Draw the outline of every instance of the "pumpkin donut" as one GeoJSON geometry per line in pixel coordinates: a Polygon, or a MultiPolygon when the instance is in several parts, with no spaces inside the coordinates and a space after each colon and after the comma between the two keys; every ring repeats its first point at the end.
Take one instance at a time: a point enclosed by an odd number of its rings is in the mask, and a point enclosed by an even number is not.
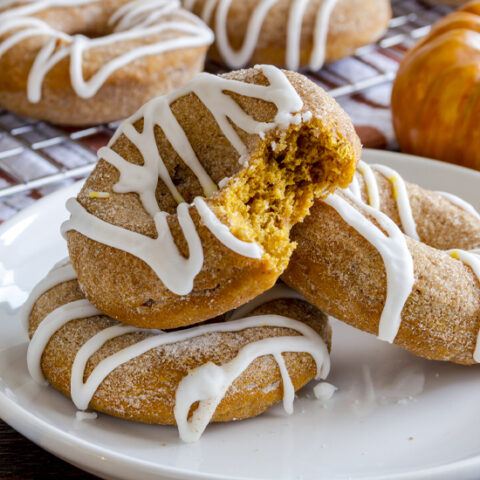
{"type": "Polygon", "coordinates": [[[392,92],[392,108],[393,122],[398,142],[402,151],[445,161],[480,170],[480,135],[478,127],[480,120],[480,31],[480,1],[473,1],[438,21],[433,27],[429,35],[420,41],[406,54],[399,68],[392,92]]]}
{"type": "Polygon", "coordinates": [[[359,174],[349,188],[330,196],[324,201],[316,201],[309,216],[292,230],[292,236],[298,245],[282,279],[323,311],[359,329],[378,335],[380,339],[392,342],[421,357],[469,365],[480,362],[480,256],[475,248],[480,247],[480,215],[467,203],[452,195],[430,192],[412,184],[406,184],[396,172],[384,166],[369,167],[360,161],[359,174]],[[391,216],[394,221],[382,212],[380,208],[391,216]],[[409,233],[407,237],[400,228],[409,233]]]}
{"type": "Polygon", "coordinates": [[[331,62],[350,55],[359,47],[372,43],[381,37],[387,28],[392,13],[389,0],[280,0],[276,1],[264,0],[184,0],[183,5],[203,19],[215,32],[215,42],[208,53],[212,58],[232,68],[237,68],[258,63],[268,63],[294,70],[307,67],[311,70],[319,70],[325,62],[331,62]]]}
{"type": "Polygon", "coordinates": [[[67,0],[24,2],[13,0],[0,1],[0,71],[9,73],[0,76],[0,106],[18,114],[66,125],[88,125],[123,119],[132,114],[148,100],[186,83],[203,68],[206,50],[213,40],[212,32],[198,18],[181,8],[178,0],[67,0]]]}
{"type": "Polygon", "coordinates": [[[72,217],[61,227],[67,238],[71,260],[83,292],[98,309],[119,321],[146,328],[175,328],[209,319],[243,304],[273,286],[287,265],[294,246],[289,237],[291,227],[305,217],[315,197],[324,197],[338,186],[346,186],[351,181],[360,150],[360,142],[347,115],[324,91],[300,74],[281,71],[271,65],[220,76],[201,74],[185,87],[167,96],[154,99],[120,127],[108,146],[99,151],[99,162],[78,196],[66,203],[72,217]]]}
{"type": "Polygon", "coordinates": [[[81,291],[70,263],[56,268],[37,286],[24,311],[31,339],[28,351],[28,365],[33,378],[41,382],[47,379],[52,386],[73,400],[79,410],[88,408],[132,421],[170,425],[177,424],[181,438],[188,442],[198,440],[209,422],[227,422],[256,416],[283,399],[287,412],[293,412],[294,392],[314,378],[326,377],[329,370],[330,328],[327,317],[305,301],[295,299],[295,293],[285,287],[277,287],[256,300],[256,304],[199,326],[167,332],[149,331],[123,325],[102,314],[86,300],[81,291]]]}

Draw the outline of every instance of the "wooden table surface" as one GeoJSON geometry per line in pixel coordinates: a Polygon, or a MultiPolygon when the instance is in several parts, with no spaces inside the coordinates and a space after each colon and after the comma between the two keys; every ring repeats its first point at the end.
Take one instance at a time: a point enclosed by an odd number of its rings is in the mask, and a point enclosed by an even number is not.
{"type": "Polygon", "coordinates": [[[0,480],[25,480],[45,478],[78,479],[83,479],[88,480],[97,478],[78,469],[50,454],[35,445],[0,420],[0,480]]]}

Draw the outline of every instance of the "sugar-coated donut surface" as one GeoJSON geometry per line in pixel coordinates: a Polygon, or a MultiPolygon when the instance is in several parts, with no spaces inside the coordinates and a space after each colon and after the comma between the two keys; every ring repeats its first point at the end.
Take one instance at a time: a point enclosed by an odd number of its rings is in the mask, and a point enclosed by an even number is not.
{"type": "Polygon", "coordinates": [[[291,413],[293,406],[294,392],[315,377],[326,377],[329,369],[330,328],[326,316],[285,287],[279,286],[240,311],[196,327],[168,332],[149,331],[123,325],[103,315],[86,300],[80,290],[71,265],[67,263],[54,269],[32,294],[23,311],[31,339],[28,352],[28,365],[33,378],[41,382],[46,378],[54,387],[71,398],[79,410],[89,408],[123,418],[146,423],[177,424],[183,441],[197,441],[209,422],[222,422],[242,419],[258,415],[283,399],[285,408],[291,413]]]}
{"type": "Polygon", "coordinates": [[[359,47],[376,41],[385,31],[391,16],[391,9],[389,0],[219,0],[184,0],[183,5],[203,19],[215,32],[215,42],[208,54],[232,68],[237,68],[258,63],[270,63],[293,70],[306,67],[312,70],[319,70],[325,62],[331,62],[352,54],[359,47]]]}
{"type": "Polygon", "coordinates": [[[450,194],[430,192],[405,182],[397,172],[385,166],[369,166],[360,161],[358,173],[349,188],[315,204],[304,223],[295,227],[291,233],[298,244],[287,271],[281,278],[324,311],[358,328],[377,335],[382,339],[399,345],[415,354],[426,358],[466,364],[480,363],[479,328],[480,324],[480,215],[471,205],[450,194]],[[409,236],[404,236],[399,228],[409,232],[409,236]]]}
{"type": "Polygon", "coordinates": [[[202,321],[241,305],[272,286],[286,266],[293,247],[288,234],[291,226],[304,217],[315,195],[323,196],[340,184],[346,186],[350,181],[360,150],[360,143],[347,116],[325,92],[301,75],[264,66],[217,77],[203,73],[181,90],[152,101],[119,128],[108,148],[99,151],[100,160],[77,199],[67,203],[72,215],[63,228],[67,235],[70,255],[84,294],[98,309],[121,321],[146,328],[173,328],[202,321]]]}
{"type": "Polygon", "coordinates": [[[39,0],[32,2],[0,0],[0,69],[9,74],[0,76],[0,105],[16,113],[68,125],[86,125],[122,119],[130,115],[149,99],[169,91],[187,82],[196,73],[202,70],[206,51],[213,40],[213,34],[197,17],[182,9],[177,0],[143,0],[139,1],[119,0],[39,0]]]}
{"type": "Polygon", "coordinates": [[[402,231],[409,236],[437,249],[444,250],[455,248],[470,250],[480,248],[480,214],[471,204],[452,194],[445,192],[435,192],[425,189],[418,185],[405,181],[397,171],[383,165],[370,165],[360,160],[353,182],[348,188],[356,197],[376,209],[380,210],[396,223],[402,231]]]}

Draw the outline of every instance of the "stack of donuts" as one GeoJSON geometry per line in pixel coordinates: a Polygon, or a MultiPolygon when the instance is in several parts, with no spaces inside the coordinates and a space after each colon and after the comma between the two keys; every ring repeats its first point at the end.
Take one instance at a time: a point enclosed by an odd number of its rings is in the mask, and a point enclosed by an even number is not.
{"type": "MultiPolygon", "coordinates": [[[[407,182],[392,168],[361,162],[361,145],[349,117],[329,95],[301,74],[266,64],[217,76],[201,72],[175,90],[149,100],[119,126],[107,147],[98,150],[99,161],[76,198],[67,201],[70,218],[61,226],[70,256],[55,266],[33,290],[21,312],[29,337],[28,368],[35,381],[48,383],[68,397],[80,411],[90,409],[133,421],[177,426],[183,441],[196,442],[210,422],[225,422],[254,417],[282,400],[286,411],[292,413],[295,392],[313,379],[326,379],[330,366],[331,332],[329,315],[422,357],[468,365],[480,363],[480,216],[473,206],[446,192],[431,192],[407,182]]],[[[170,43],[184,27],[204,54],[209,31],[189,13],[169,8],[152,14],[149,1],[136,11],[126,1],[109,19],[120,30],[134,24],[134,37],[145,28],[157,28],[160,17],[173,15],[175,27],[163,41],[170,43]]],[[[42,44],[28,83],[31,95],[68,55],[73,65],[87,40],[55,38],[66,42],[58,54],[49,43],[42,44]]],[[[272,2],[245,3],[252,11],[244,44],[234,62],[245,63],[269,53],[279,60],[279,51],[272,52],[261,28],[272,2]]],[[[187,3],[217,31],[214,56],[232,48],[218,42],[227,35],[229,1],[187,3]]],[[[334,58],[336,53],[316,55],[316,45],[299,52],[287,43],[282,52],[295,68],[311,55],[316,66],[320,57],[334,58]]],[[[16,13],[12,46],[45,25],[16,13]]],[[[295,1],[290,11],[288,42],[299,47],[298,24],[309,5],[295,1]]],[[[323,2],[316,21],[317,27],[337,8],[335,2],[323,2]]],[[[93,0],[78,1],[78,14],[91,21],[87,8],[99,8],[93,0]]],[[[42,1],[21,7],[30,15],[39,4],[60,8],[63,1],[42,1]]],[[[97,84],[95,78],[78,83],[74,73],[70,80],[84,92],[97,84]]],[[[325,383],[318,393],[331,394],[334,388],[325,383]]],[[[279,1],[275,8],[287,8],[289,4],[279,1]]]]}
{"type": "Polygon", "coordinates": [[[21,115],[49,121],[61,125],[81,126],[109,122],[129,117],[148,100],[183,85],[204,68],[205,56],[230,68],[238,68],[259,63],[267,63],[295,70],[301,68],[320,69],[324,63],[348,56],[359,47],[377,40],[384,32],[391,17],[389,0],[210,0],[184,0],[183,8],[178,0],[0,0],[0,70],[9,74],[0,76],[0,106],[21,115]]]}
{"type": "MultiPolygon", "coordinates": [[[[47,382],[71,398],[79,410],[91,409],[134,421],[177,425],[183,441],[197,441],[209,422],[225,422],[256,416],[282,399],[287,413],[293,410],[294,392],[313,379],[328,375],[331,335],[328,314],[423,357],[469,365],[480,361],[480,216],[473,207],[452,194],[430,192],[404,181],[396,171],[381,165],[370,166],[359,160],[361,147],[350,120],[332,98],[302,75],[266,65],[218,76],[202,73],[181,89],[150,101],[120,126],[108,146],[99,150],[99,162],[77,197],[67,201],[70,218],[62,226],[70,257],[56,266],[32,292],[21,313],[31,340],[28,351],[28,367],[34,379],[47,382]]],[[[333,387],[325,383],[319,390],[332,393],[333,387]]]]}
{"type": "Polygon", "coordinates": [[[79,194],[66,203],[71,216],[61,229],[68,243],[69,259],[57,265],[33,291],[22,313],[31,340],[28,351],[28,366],[34,380],[45,381],[72,399],[79,410],[92,409],[135,421],[177,425],[183,441],[195,441],[210,421],[231,421],[255,416],[281,400],[291,413],[294,392],[314,378],[324,378],[329,371],[330,328],[327,316],[291,289],[275,284],[287,266],[295,246],[290,237],[291,229],[306,216],[313,202],[350,183],[360,154],[360,144],[349,118],[326,92],[301,75],[265,65],[220,76],[200,74],[179,90],[152,100],[120,126],[108,146],[99,150],[99,162],[79,194]]]}

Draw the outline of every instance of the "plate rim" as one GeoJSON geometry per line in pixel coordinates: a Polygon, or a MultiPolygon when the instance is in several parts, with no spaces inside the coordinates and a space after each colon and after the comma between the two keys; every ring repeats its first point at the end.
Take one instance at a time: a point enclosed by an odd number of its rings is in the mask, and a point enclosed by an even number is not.
{"type": "MultiPolygon", "coordinates": [[[[165,479],[191,480],[245,480],[245,477],[195,472],[181,468],[162,465],[146,460],[136,458],[99,445],[95,445],[59,428],[34,414],[11,399],[0,388],[0,417],[9,425],[37,445],[58,457],[85,470],[83,465],[95,458],[96,463],[90,471],[107,475],[112,473],[110,466],[115,463],[115,469],[124,468],[126,472],[133,471],[166,476],[165,479]],[[43,435],[42,439],[36,439],[29,429],[43,435]]],[[[360,480],[378,480],[386,478],[393,480],[405,480],[447,478],[447,474],[467,475],[480,466],[480,452],[476,455],[472,455],[460,460],[404,472],[356,477],[360,480]]],[[[364,149],[362,156],[369,164],[377,161],[377,156],[395,158],[401,160],[406,158],[425,165],[433,163],[449,171],[458,171],[475,176],[480,183],[480,172],[469,168],[423,157],[380,149],[364,149]]],[[[42,209],[43,204],[54,201],[56,197],[64,198],[67,192],[74,193],[85,180],[80,180],[43,197],[19,212],[0,225],[0,236],[20,221],[42,209]]]]}

